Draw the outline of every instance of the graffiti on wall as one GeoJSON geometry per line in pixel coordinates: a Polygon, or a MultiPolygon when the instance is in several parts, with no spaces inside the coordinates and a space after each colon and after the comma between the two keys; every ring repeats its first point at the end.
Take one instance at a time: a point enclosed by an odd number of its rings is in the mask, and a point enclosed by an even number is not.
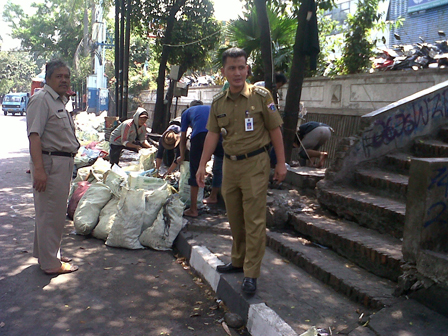
{"type": "Polygon", "coordinates": [[[445,199],[436,201],[428,208],[427,213],[427,218],[429,218],[424,224],[424,228],[428,227],[435,224],[442,225],[447,225],[447,213],[448,205],[447,207],[448,187],[448,167],[445,166],[437,169],[433,170],[433,177],[428,187],[428,191],[433,190],[437,188],[444,188],[445,199]]]}
{"type": "Polygon", "coordinates": [[[404,105],[393,114],[385,112],[384,117],[376,120],[370,128],[363,132],[361,139],[361,146],[365,157],[369,158],[374,151],[384,146],[393,146],[393,148],[400,148],[408,141],[417,136],[426,134],[430,131],[425,129],[444,119],[448,121],[448,88],[442,91],[432,95],[423,97],[420,99],[404,105]]]}

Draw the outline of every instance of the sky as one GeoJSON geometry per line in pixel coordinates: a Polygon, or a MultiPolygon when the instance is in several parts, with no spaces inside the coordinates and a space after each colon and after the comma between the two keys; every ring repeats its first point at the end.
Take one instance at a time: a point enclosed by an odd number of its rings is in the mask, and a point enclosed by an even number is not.
{"type": "MultiPolygon", "coordinates": [[[[212,0],[215,4],[215,17],[219,20],[225,20],[235,19],[241,14],[242,10],[242,3],[238,0],[212,0]]],[[[20,44],[18,40],[14,40],[9,36],[10,30],[7,23],[3,22],[2,16],[2,12],[7,0],[0,0],[0,35],[2,39],[2,50],[4,51],[9,50],[13,48],[19,47],[20,44]]],[[[34,2],[42,2],[42,0],[12,0],[12,2],[21,5],[21,6],[27,14],[32,14],[32,9],[30,5],[34,2]]]]}

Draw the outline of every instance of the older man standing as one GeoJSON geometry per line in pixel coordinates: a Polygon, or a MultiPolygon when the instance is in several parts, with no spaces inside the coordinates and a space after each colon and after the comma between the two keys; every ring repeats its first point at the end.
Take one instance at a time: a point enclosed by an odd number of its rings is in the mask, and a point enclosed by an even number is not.
{"type": "Polygon", "coordinates": [[[62,274],[76,271],[78,267],[69,263],[70,259],[60,256],[60,249],[66,215],[67,203],[74,163],[73,159],[80,146],[75,134],[75,126],[72,118],[65,107],[67,100],[67,91],[70,87],[70,70],[61,60],[50,61],[46,66],[46,86],[31,97],[27,112],[27,129],[31,159],[30,163],[35,209],[35,228],[33,256],[37,258],[41,269],[47,274],[62,274]]]}

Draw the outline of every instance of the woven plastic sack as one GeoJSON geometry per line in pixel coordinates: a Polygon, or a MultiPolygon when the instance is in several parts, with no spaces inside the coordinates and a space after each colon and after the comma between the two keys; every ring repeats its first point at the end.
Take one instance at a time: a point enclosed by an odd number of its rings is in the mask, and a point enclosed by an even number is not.
{"type": "Polygon", "coordinates": [[[113,194],[117,197],[120,197],[122,187],[126,182],[127,177],[125,177],[112,170],[109,170],[104,173],[103,178],[104,184],[108,186],[113,194]]]}
{"type": "Polygon", "coordinates": [[[99,220],[99,215],[102,208],[108,203],[112,196],[110,189],[102,183],[98,182],[91,185],[79,202],[74,215],[74,223],[76,234],[86,235],[90,234],[97,224],[99,220]]]}
{"type": "MultiPolygon", "coordinates": [[[[185,205],[185,206],[189,206],[191,202],[190,197],[190,185],[188,184],[188,180],[190,177],[190,173],[189,162],[187,161],[183,161],[180,167],[179,190],[179,194],[181,199],[185,205]]],[[[198,192],[197,205],[198,208],[202,208],[203,204],[203,202],[202,204],[204,188],[199,188],[198,192]]]]}
{"type": "Polygon", "coordinates": [[[162,179],[153,177],[143,176],[142,176],[138,173],[131,173],[128,178],[128,185],[129,189],[133,189],[135,190],[139,189],[148,190],[154,190],[166,185],[166,182],[162,179]]]}
{"type": "Polygon", "coordinates": [[[171,194],[171,190],[168,188],[168,184],[166,182],[163,186],[155,190],[146,192],[145,195],[145,210],[143,220],[142,232],[152,225],[157,217],[158,214],[163,205],[171,194]]]}
{"type": "Polygon", "coordinates": [[[155,146],[150,148],[144,148],[139,151],[140,155],[139,160],[139,166],[140,170],[146,171],[151,169],[155,167],[154,163],[156,154],[158,150],[155,146]]]}
{"type": "Polygon", "coordinates": [[[112,196],[110,200],[103,208],[100,213],[99,217],[99,221],[98,223],[92,232],[92,235],[96,238],[106,241],[110,232],[116,216],[118,211],[117,207],[119,202],[119,197],[112,196]]]}
{"type": "Polygon", "coordinates": [[[139,240],[142,245],[158,250],[171,250],[173,243],[183,226],[183,217],[182,219],[184,205],[179,196],[179,194],[174,194],[169,197],[159,212],[157,217],[152,226],[143,231],[143,232],[140,236],[139,240]]]}
{"type": "Polygon", "coordinates": [[[116,247],[121,247],[131,249],[141,249],[145,248],[139,243],[139,235],[140,235],[143,222],[143,214],[145,210],[145,194],[144,190],[130,190],[123,187],[120,200],[117,207],[117,212],[108,237],[106,241],[106,245],[116,247]]]}

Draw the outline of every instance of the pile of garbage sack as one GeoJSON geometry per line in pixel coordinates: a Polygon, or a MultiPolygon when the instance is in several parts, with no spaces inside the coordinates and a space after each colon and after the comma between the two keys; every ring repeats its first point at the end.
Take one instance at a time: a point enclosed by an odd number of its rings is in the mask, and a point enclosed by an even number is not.
{"type": "Polygon", "coordinates": [[[91,235],[96,238],[104,240],[106,245],[131,249],[141,249],[147,247],[159,250],[169,250],[178,234],[184,225],[183,213],[185,204],[180,195],[166,180],[150,176],[154,170],[138,171],[126,171],[116,165],[111,168],[108,162],[100,158],[91,166],[78,169],[78,175],[72,184],[71,195],[69,199],[67,215],[72,217],[76,233],[82,235],[91,235]]]}
{"type": "Polygon", "coordinates": [[[106,245],[131,249],[140,249],[148,247],[158,250],[170,250],[178,234],[187,222],[183,217],[184,208],[189,202],[189,186],[187,182],[189,177],[188,162],[184,162],[180,168],[180,177],[175,189],[172,185],[172,181],[159,178],[154,168],[155,156],[157,152],[157,147],[141,149],[134,160],[127,165],[122,167],[115,165],[111,167],[109,162],[103,159],[108,153],[108,142],[104,140],[104,115],[96,116],[87,113],[77,116],[76,121],[78,138],[82,146],[75,159],[76,175],[72,183],[67,210],[67,216],[73,220],[76,233],[82,235],[91,235],[96,238],[104,240],[106,245]]]}

